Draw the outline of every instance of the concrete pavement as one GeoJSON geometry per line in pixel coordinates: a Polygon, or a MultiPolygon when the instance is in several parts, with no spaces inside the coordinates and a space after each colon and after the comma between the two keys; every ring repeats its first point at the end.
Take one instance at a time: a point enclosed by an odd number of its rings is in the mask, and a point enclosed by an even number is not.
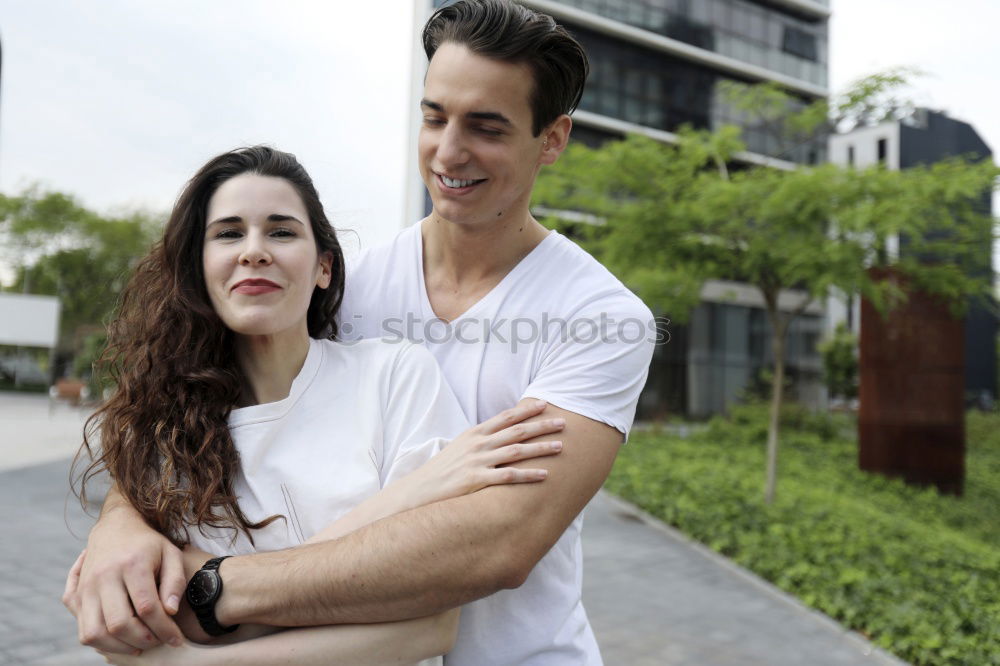
{"type": "MultiPolygon", "coordinates": [[[[588,507],[584,530],[584,599],[607,666],[745,666],[903,664],[827,618],[806,608],[784,593],[615,498],[601,494],[588,507]]],[[[103,660],[76,642],[75,623],[59,602],[66,571],[82,547],[90,521],[68,491],[69,456],[77,449],[84,414],[62,405],[49,416],[47,398],[0,393],[0,471],[0,505],[9,524],[0,543],[0,665],[27,664],[38,666],[104,664],[103,660]]]]}

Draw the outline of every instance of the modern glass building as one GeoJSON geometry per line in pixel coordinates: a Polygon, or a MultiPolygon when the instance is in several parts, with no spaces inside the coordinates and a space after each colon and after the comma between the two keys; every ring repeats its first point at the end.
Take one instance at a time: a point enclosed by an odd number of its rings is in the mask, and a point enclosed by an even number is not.
{"type": "MultiPolygon", "coordinates": [[[[573,138],[594,146],[635,131],[669,143],[683,124],[710,130],[729,124],[741,126],[747,151],[740,156],[743,161],[783,168],[826,161],[826,139],[818,139],[783,154],[774,137],[726,103],[720,85],[728,80],[742,83],[775,82],[791,93],[797,106],[828,96],[828,42],[829,0],[518,0],[525,6],[553,16],[582,42],[590,58],[591,71],[581,104],[574,116],[573,138]]],[[[718,412],[762,382],[762,372],[770,363],[770,333],[759,292],[745,284],[711,281],[703,287],[702,302],[686,326],[669,325],[670,342],[657,349],[646,392],[640,402],[638,418],[653,418],[667,414],[702,416],[718,412]]],[[[815,348],[823,327],[821,306],[816,306],[792,324],[787,347],[787,370],[799,399],[813,403],[822,400],[821,363],[815,348]]],[[[448,4],[448,0],[433,0],[432,7],[448,4]]]]}

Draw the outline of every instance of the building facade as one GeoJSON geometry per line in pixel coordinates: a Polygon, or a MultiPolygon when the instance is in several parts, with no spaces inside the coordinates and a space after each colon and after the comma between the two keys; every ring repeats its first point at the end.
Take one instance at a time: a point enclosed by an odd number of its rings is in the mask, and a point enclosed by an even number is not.
{"type": "MultiPolygon", "coordinates": [[[[593,146],[637,132],[667,143],[677,140],[675,132],[684,125],[713,130],[725,125],[741,126],[747,150],[739,156],[742,161],[788,169],[826,161],[827,142],[821,138],[782,154],[775,138],[727,103],[721,91],[724,82],[755,83],[773,81],[791,94],[797,107],[828,96],[828,0],[518,0],[524,5],[554,17],[582,43],[590,59],[591,71],[579,109],[574,114],[573,139],[593,146]]],[[[703,288],[702,301],[687,325],[668,325],[670,342],[657,348],[645,393],[640,400],[638,418],[655,418],[671,414],[705,416],[720,411],[763,382],[763,372],[771,363],[770,331],[759,292],[745,284],[710,280],[703,288]]],[[[791,324],[787,348],[787,371],[799,399],[813,404],[822,400],[821,362],[815,347],[823,328],[823,309],[817,304],[791,324]]],[[[449,0],[427,0],[427,15],[436,7],[449,4],[449,0]]],[[[788,303],[801,302],[793,294],[788,303]]]]}
{"type": "MultiPolygon", "coordinates": [[[[950,157],[965,156],[977,161],[992,158],[992,151],[970,124],[927,109],[917,109],[911,116],[870,127],[861,127],[849,133],[832,136],[829,140],[830,161],[839,165],[863,168],[882,163],[889,169],[904,169],[923,164],[930,164],[950,157]]],[[[998,394],[997,359],[997,340],[998,326],[995,304],[972,302],[965,318],[965,387],[968,404],[993,405],[998,394]]],[[[829,327],[844,321],[856,334],[859,329],[858,301],[831,298],[827,306],[829,327]]],[[[992,276],[992,238],[984,236],[979,244],[980,251],[965,268],[973,276],[992,276]]],[[[906,255],[906,238],[887,238],[887,252],[891,258],[906,255]]],[[[989,214],[993,211],[991,192],[984,192],[977,204],[980,212],[989,214]]]]}
{"type": "MultiPolygon", "coordinates": [[[[589,55],[592,69],[579,110],[574,115],[574,138],[594,146],[633,131],[670,143],[681,125],[714,130],[726,125],[739,125],[748,150],[740,157],[747,162],[785,168],[826,161],[827,145],[822,138],[783,154],[774,137],[728,104],[720,89],[726,81],[742,83],[775,82],[792,95],[798,108],[828,95],[828,3],[804,0],[766,1],[740,0],[522,0],[525,5],[553,16],[579,39],[589,55]]],[[[670,342],[657,348],[647,390],[640,403],[640,419],[681,413],[696,417],[717,413],[742,397],[766,386],[764,372],[771,364],[770,329],[759,292],[749,285],[713,280],[704,285],[701,302],[686,325],[669,325],[670,342]]],[[[814,404],[822,401],[821,360],[815,348],[823,329],[823,312],[819,304],[793,322],[788,333],[786,367],[797,399],[814,404]]]]}

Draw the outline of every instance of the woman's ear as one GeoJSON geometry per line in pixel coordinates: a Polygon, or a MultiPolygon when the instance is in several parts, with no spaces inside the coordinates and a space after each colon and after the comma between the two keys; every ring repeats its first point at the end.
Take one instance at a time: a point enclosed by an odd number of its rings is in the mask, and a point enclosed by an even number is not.
{"type": "Polygon", "coordinates": [[[333,257],[332,252],[327,251],[320,254],[318,261],[318,273],[316,286],[322,289],[329,288],[332,278],[332,267],[333,257]]]}

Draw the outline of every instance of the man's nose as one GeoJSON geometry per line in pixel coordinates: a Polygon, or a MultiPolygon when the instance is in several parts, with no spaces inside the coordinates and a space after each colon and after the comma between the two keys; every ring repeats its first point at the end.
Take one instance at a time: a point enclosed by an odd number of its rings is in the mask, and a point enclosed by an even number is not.
{"type": "Polygon", "coordinates": [[[456,123],[450,123],[441,133],[437,151],[438,161],[446,168],[451,166],[462,165],[468,162],[470,157],[465,134],[456,123]]]}

